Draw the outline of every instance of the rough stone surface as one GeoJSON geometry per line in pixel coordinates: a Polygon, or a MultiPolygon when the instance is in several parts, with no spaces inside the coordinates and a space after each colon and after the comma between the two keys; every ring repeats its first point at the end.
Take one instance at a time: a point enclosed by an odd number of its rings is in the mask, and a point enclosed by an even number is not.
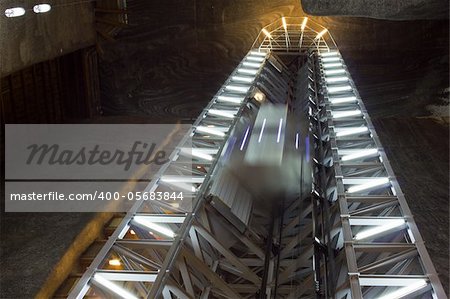
{"type": "Polygon", "coordinates": [[[399,1],[385,0],[301,0],[302,6],[305,12],[312,15],[321,16],[350,16],[367,17],[381,19],[406,20],[435,19],[447,19],[449,16],[449,3],[445,0],[403,0],[399,1]]]}
{"type": "Polygon", "coordinates": [[[0,5],[0,76],[4,76],[8,74],[39,62],[52,59],[56,57],[85,47],[94,44],[96,39],[96,33],[94,27],[94,16],[92,3],[84,1],[74,2],[69,3],[63,0],[51,1],[52,7],[50,12],[39,14],[35,14],[32,9],[34,5],[39,3],[38,1],[24,0],[20,1],[10,0],[1,0],[0,5]],[[20,17],[10,18],[5,17],[4,13],[5,9],[14,7],[22,7],[26,9],[26,14],[20,17]]]}

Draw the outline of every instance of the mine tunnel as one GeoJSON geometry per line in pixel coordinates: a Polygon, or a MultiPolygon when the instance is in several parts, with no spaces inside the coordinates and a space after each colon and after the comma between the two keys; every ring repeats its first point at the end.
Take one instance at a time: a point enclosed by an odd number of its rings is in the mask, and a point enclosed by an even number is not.
{"type": "Polygon", "coordinates": [[[53,1],[7,0],[0,2],[0,48],[2,148],[0,298],[406,298],[448,298],[449,217],[449,133],[449,2],[440,0],[376,1],[285,0],[275,1],[167,1],[127,0],[53,1]],[[61,200],[67,193],[78,199],[61,200]],[[139,165],[129,170],[132,161],[139,165]]]}

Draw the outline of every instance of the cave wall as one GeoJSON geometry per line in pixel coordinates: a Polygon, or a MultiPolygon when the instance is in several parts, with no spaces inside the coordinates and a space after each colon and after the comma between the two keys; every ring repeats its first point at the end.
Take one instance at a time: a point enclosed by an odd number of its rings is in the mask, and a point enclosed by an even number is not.
{"type": "Polygon", "coordinates": [[[441,19],[448,19],[449,15],[449,2],[446,0],[300,0],[303,8],[306,13],[319,16],[350,16],[367,17],[380,19],[401,20],[441,19]]]}

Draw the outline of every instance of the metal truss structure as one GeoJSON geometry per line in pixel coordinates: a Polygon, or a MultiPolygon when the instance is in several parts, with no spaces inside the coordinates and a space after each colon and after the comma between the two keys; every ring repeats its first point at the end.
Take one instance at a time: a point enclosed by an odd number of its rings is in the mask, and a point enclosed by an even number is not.
{"type": "Polygon", "coordinates": [[[326,29],[303,18],[284,18],[262,29],[251,50],[240,63],[201,114],[170,158],[171,162],[161,169],[145,191],[182,190],[193,197],[192,207],[155,201],[136,203],[126,215],[88,268],[72,289],[68,298],[75,299],[90,297],[113,298],[388,298],[442,298],[446,297],[405,200],[354,84],[333,39],[326,29]],[[260,207],[253,196],[232,177],[223,171],[222,158],[226,155],[233,137],[243,126],[241,149],[248,147],[249,124],[255,122],[254,112],[259,110],[263,98],[272,103],[288,103],[289,107],[300,107],[295,117],[305,117],[306,131],[301,147],[298,133],[295,142],[304,176],[312,181],[299,182],[300,193],[279,204],[280,213],[272,213],[260,207]],[[292,58],[287,65],[281,58],[284,54],[292,58]],[[117,261],[117,266],[111,267],[111,260],[117,261]]]}

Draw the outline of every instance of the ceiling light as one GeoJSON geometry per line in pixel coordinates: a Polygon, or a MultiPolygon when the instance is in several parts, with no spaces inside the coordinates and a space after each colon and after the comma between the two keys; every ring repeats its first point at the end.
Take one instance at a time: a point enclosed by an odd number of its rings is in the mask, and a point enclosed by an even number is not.
{"type": "Polygon", "coordinates": [[[38,4],[33,7],[33,11],[36,13],[43,13],[47,12],[51,10],[51,5],[47,4],[38,4]]]}
{"type": "Polygon", "coordinates": [[[6,17],[12,18],[13,17],[18,17],[23,16],[26,12],[24,8],[20,7],[16,7],[14,8],[10,8],[6,9],[4,13],[6,17]]]}

